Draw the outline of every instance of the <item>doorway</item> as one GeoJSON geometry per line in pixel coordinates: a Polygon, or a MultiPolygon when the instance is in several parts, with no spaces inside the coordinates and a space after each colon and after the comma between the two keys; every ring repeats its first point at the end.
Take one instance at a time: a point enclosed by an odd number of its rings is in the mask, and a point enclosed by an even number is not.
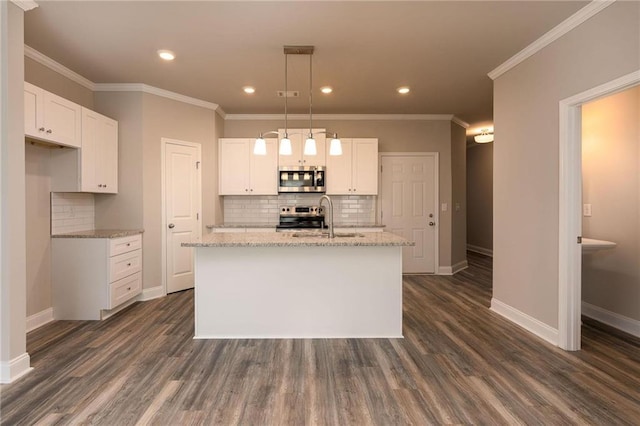
{"type": "Polygon", "coordinates": [[[415,274],[436,273],[438,266],[438,168],[438,153],[380,153],[380,222],[388,231],[415,242],[416,246],[403,248],[403,273],[415,274]]]}
{"type": "Polygon", "coordinates": [[[202,230],[200,219],[201,213],[201,148],[199,144],[162,138],[162,190],[163,234],[163,277],[165,292],[170,293],[192,288],[194,284],[194,248],[182,247],[181,243],[197,241],[201,238],[202,230]]]}
{"type": "Polygon", "coordinates": [[[581,117],[583,104],[624,90],[640,83],[640,69],[619,78],[561,101],[559,105],[560,122],[559,143],[560,152],[559,207],[559,290],[558,345],[563,349],[571,351],[579,350],[581,346],[582,262],[582,248],[580,242],[582,234],[582,152],[581,117]]]}

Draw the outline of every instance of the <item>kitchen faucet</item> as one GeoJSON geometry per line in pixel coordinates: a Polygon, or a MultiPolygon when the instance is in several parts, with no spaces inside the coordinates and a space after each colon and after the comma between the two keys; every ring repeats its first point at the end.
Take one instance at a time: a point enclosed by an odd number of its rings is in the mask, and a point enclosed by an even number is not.
{"type": "Polygon", "coordinates": [[[331,238],[335,238],[334,229],[333,209],[333,205],[331,200],[329,196],[325,194],[326,195],[322,195],[317,205],[321,208],[323,200],[327,200],[328,204],[329,214],[329,232],[328,237],[331,238]]]}

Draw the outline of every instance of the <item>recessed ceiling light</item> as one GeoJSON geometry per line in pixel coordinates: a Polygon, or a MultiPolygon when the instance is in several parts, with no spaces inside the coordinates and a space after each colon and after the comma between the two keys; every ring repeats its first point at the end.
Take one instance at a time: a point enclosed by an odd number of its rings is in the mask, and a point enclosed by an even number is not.
{"type": "Polygon", "coordinates": [[[320,89],[322,93],[327,94],[328,94],[332,93],[333,89],[331,87],[327,86],[325,86],[320,89]]]}
{"type": "Polygon", "coordinates": [[[250,86],[247,86],[243,88],[243,91],[248,94],[252,94],[255,93],[255,88],[250,86]]]}
{"type": "Polygon", "coordinates": [[[402,94],[406,94],[410,92],[410,88],[405,86],[401,87],[400,87],[397,89],[398,93],[402,94]]]}
{"type": "Polygon", "coordinates": [[[172,51],[166,50],[158,50],[158,54],[163,60],[170,61],[175,59],[175,55],[172,51]]]}

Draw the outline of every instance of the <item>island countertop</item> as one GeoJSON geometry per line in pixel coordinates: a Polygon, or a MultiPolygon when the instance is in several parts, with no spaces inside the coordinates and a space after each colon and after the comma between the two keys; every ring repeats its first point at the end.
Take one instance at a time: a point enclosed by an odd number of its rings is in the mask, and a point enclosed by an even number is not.
{"type": "Polygon", "coordinates": [[[288,232],[262,233],[215,233],[204,236],[201,241],[181,244],[185,247],[300,247],[327,246],[331,247],[346,246],[414,246],[415,242],[410,241],[389,232],[366,232],[358,233],[354,236],[340,236],[339,232],[335,238],[322,237],[310,232],[297,234],[288,232]]]}

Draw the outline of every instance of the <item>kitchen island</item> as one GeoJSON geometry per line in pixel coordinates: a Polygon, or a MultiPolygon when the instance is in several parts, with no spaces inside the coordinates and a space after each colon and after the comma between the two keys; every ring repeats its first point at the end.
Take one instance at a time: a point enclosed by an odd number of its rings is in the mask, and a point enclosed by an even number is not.
{"type": "Polygon", "coordinates": [[[388,232],[343,234],[331,239],[308,233],[234,233],[208,234],[202,241],[182,244],[195,248],[195,338],[348,338],[402,337],[402,247],[415,244],[388,232]]]}

